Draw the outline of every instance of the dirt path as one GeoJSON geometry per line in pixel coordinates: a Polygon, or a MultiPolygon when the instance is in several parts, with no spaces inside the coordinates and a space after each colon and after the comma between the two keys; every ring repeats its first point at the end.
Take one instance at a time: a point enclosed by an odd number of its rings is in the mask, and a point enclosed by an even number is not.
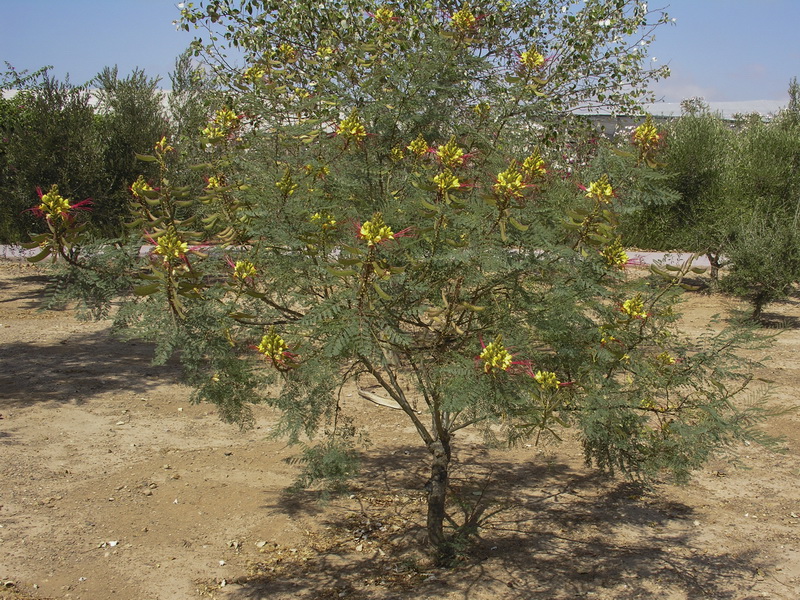
{"type": "MultiPolygon", "coordinates": [[[[455,571],[435,571],[420,552],[424,452],[399,414],[364,402],[352,394],[344,401],[357,408],[373,442],[352,495],[319,505],[311,493],[291,497],[283,491],[295,476],[298,451],[268,437],[276,418],[267,408],[256,410],[257,428],[244,432],[220,422],[212,406],[192,406],[175,366],[153,367],[148,345],[118,342],[110,337],[107,324],[77,322],[69,311],[38,312],[45,278],[35,266],[0,261],[0,595],[1,599],[179,600],[209,597],[231,600],[299,598],[618,599],[795,599],[800,597],[800,437],[797,414],[775,417],[765,426],[769,432],[786,436],[785,453],[776,455],[754,446],[736,447],[704,468],[687,487],[661,486],[650,494],[584,469],[577,445],[570,443],[545,451],[525,447],[506,453],[486,451],[467,434],[457,438],[455,486],[466,500],[489,494],[503,510],[490,521],[476,548],[455,571]],[[472,488],[460,484],[459,474],[469,470],[483,474],[472,488]]],[[[763,376],[774,381],[773,403],[797,405],[799,330],[791,327],[780,335],[763,376]]],[[[700,326],[726,302],[717,296],[697,296],[689,302],[688,326],[700,326]]],[[[774,306],[774,317],[792,324],[800,317],[800,305],[795,301],[774,306]]]]}

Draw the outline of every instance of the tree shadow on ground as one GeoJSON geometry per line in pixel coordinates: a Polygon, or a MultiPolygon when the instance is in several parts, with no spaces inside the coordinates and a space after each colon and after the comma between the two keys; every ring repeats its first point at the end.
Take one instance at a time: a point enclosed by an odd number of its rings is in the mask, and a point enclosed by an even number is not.
{"type": "Polygon", "coordinates": [[[23,276],[15,277],[12,279],[0,279],[0,290],[6,297],[0,299],[0,304],[24,301],[28,303],[18,308],[25,309],[36,310],[42,308],[44,301],[44,291],[48,284],[52,283],[52,278],[45,275],[37,274],[31,274],[23,276]]]}
{"type": "Polygon", "coordinates": [[[140,395],[164,383],[180,381],[180,369],[174,362],[164,366],[153,366],[153,344],[139,342],[122,342],[110,336],[110,327],[99,331],[73,334],[58,343],[42,344],[19,342],[4,344],[0,360],[0,410],[46,402],[82,404],[96,395],[112,391],[123,391],[140,395]]]}
{"type": "MultiPolygon", "coordinates": [[[[502,459],[463,454],[453,470],[454,500],[450,512],[482,516],[485,520],[470,546],[464,546],[452,569],[437,568],[424,551],[425,497],[423,487],[427,468],[418,448],[406,447],[388,456],[368,456],[351,497],[327,504],[322,516],[325,533],[309,538],[307,547],[285,552],[277,548],[254,566],[251,574],[218,591],[225,600],[252,600],[287,598],[354,598],[359,599],[410,598],[445,598],[568,599],[594,595],[622,600],[667,596],[731,599],[755,598],[756,572],[769,566],[755,553],[732,555],[704,547],[690,507],[648,492],[639,486],[559,462],[502,459]]],[[[316,516],[323,512],[311,494],[286,496],[276,507],[298,518],[316,516]]]]}

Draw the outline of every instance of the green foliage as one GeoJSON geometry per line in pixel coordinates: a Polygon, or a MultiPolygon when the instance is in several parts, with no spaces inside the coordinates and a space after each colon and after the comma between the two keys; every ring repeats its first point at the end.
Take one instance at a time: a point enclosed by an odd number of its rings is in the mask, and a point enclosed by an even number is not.
{"type": "Polygon", "coordinates": [[[6,241],[26,241],[28,232],[45,230],[26,211],[36,204],[37,188],[45,192],[53,185],[58,185],[63,196],[78,200],[92,197],[101,185],[102,171],[96,168],[101,161],[100,144],[94,124],[94,114],[87,89],[58,82],[44,74],[39,82],[29,82],[30,87],[3,101],[4,139],[3,174],[0,179],[3,202],[0,231],[6,241]]]}
{"type": "Polygon", "coordinates": [[[746,338],[711,334],[699,343],[679,335],[675,306],[690,263],[647,280],[627,277],[617,224],[626,197],[644,203],[658,183],[651,171],[653,137],[644,136],[628,154],[600,152],[587,167],[570,173],[560,161],[571,151],[558,131],[565,112],[585,104],[636,105],[640,84],[656,74],[641,69],[639,43],[666,15],[648,15],[640,2],[480,2],[473,6],[414,1],[391,6],[365,2],[229,2],[218,0],[183,9],[184,27],[205,25],[244,55],[248,65],[236,70],[217,63],[229,100],[209,115],[201,133],[204,161],[195,168],[208,178],[202,190],[173,174],[180,149],[166,138],[138,157],[158,175],[133,184],[135,227],[149,250],[126,275],[138,280],[116,317],[117,327],[158,342],[158,358],[179,354],[199,399],[217,403],[224,417],[247,422],[249,402],[267,402],[283,413],[277,431],[296,443],[321,433],[325,442],[305,449],[303,484],[332,476],[337,482],[353,472],[355,434],[336,401],[344,384],[401,409],[430,453],[431,476],[428,482],[428,538],[444,561],[454,548],[445,531],[452,439],[457,430],[474,425],[507,444],[575,428],[584,443],[587,460],[606,470],[650,477],[668,468],[679,478],[721,444],[750,435],[751,419],[730,401],[748,382],[747,365],[736,362],[732,352],[746,338]]]}
{"type": "Polygon", "coordinates": [[[171,128],[162,105],[162,94],[157,88],[159,81],[147,77],[142,70],[136,69],[125,78],[120,78],[116,67],[105,67],[92,82],[98,102],[96,110],[96,129],[101,139],[103,165],[98,171],[105,175],[104,188],[95,198],[96,204],[92,217],[93,226],[109,237],[117,237],[124,234],[123,224],[129,213],[129,187],[140,174],[150,179],[157,175],[157,171],[139,163],[134,156],[149,152],[160,138],[171,134],[171,128]]]}
{"type": "Polygon", "coordinates": [[[704,109],[686,113],[667,127],[664,146],[657,158],[666,167],[662,170],[667,192],[654,202],[644,203],[642,211],[634,215],[623,225],[627,242],[638,247],[667,250],[680,249],[717,255],[724,250],[731,234],[729,225],[738,213],[737,203],[732,201],[729,192],[730,160],[736,134],[723,120],[704,109]]]}
{"type": "Polygon", "coordinates": [[[739,235],[728,248],[729,272],[721,279],[721,285],[724,290],[747,299],[753,306],[752,320],[759,320],[765,306],[774,301],[786,298],[792,289],[793,285],[800,277],[800,241],[795,225],[785,222],[783,218],[774,214],[754,214],[746,223],[741,224],[739,235]]]}
{"type": "MultiPolygon", "coordinates": [[[[623,231],[627,242],[642,247],[665,249],[679,248],[706,254],[712,264],[712,278],[716,281],[720,267],[728,264],[730,269],[722,283],[725,290],[748,299],[753,305],[753,317],[757,318],[767,303],[785,297],[792,284],[800,278],[800,269],[795,258],[798,252],[796,231],[800,207],[800,127],[795,108],[789,108],[767,121],[756,115],[741,116],[733,123],[713,114],[699,101],[686,102],[686,113],[669,126],[665,146],[659,154],[668,189],[674,193],[670,201],[656,205],[645,205],[643,210],[623,219],[623,231]]],[[[790,94],[797,93],[796,86],[790,86],[790,94]]]]}

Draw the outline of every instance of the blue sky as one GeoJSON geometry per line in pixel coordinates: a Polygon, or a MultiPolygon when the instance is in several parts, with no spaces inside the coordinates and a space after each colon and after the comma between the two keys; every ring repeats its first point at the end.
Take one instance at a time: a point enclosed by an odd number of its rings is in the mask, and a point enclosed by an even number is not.
{"type": "MultiPolygon", "coordinates": [[[[671,65],[672,77],[653,88],[667,102],[700,95],[710,101],[785,100],[790,77],[800,76],[800,0],[649,0],[650,9],[667,7],[676,24],[659,29],[651,54],[658,63],[671,65]]],[[[169,0],[0,0],[0,61],[8,61],[18,69],[33,70],[44,65],[53,65],[52,74],[62,80],[68,72],[73,83],[82,83],[90,79],[105,66],[118,65],[123,76],[138,66],[151,76],[162,76],[162,87],[169,87],[168,73],[173,67],[175,57],[190,43],[191,35],[176,31],[172,21],[178,17],[177,2],[169,0]]]]}

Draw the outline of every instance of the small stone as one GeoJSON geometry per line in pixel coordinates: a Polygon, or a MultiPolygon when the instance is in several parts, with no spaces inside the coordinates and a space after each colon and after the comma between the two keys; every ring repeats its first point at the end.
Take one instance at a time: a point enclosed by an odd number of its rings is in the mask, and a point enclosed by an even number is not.
{"type": "Polygon", "coordinates": [[[259,541],[255,544],[257,548],[262,548],[267,545],[267,542],[265,541],[259,541]]]}

